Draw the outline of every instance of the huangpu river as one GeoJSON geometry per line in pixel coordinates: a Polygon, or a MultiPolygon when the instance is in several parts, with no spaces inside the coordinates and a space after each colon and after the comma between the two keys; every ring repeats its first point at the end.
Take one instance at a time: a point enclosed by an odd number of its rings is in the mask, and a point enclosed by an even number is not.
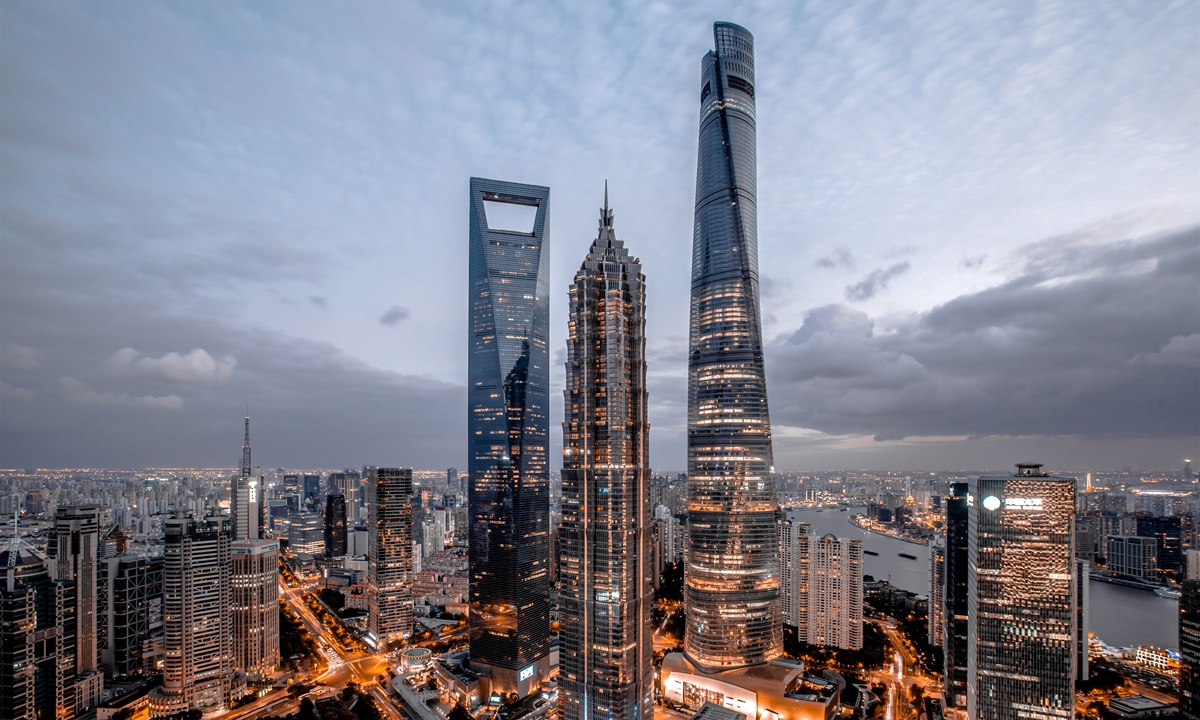
{"type": "MultiPolygon", "coordinates": [[[[1089,584],[1090,598],[1089,630],[1108,645],[1116,647],[1146,645],[1178,649],[1178,600],[1159,597],[1150,591],[1111,584],[1093,579],[1089,584]]],[[[928,597],[929,587],[929,551],[927,546],[874,533],[868,533],[849,522],[856,513],[866,513],[865,508],[851,508],[845,512],[834,509],[798,511],[800,521],[811,524],[817,535],[831,533],[839,537],[862,538],[865,549],[879,554],[864,556],[864,573],[878,579],[888,579],[893,585],[928,597]],[[913,561],[899,556],[902,552],[917,557],[913,561]]]]}

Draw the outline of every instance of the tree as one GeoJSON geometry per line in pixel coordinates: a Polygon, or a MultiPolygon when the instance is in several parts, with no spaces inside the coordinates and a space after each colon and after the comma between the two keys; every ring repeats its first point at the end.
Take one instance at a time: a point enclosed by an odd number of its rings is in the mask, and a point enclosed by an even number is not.
{"type": "Polygon", "coordinates": [[[464,705],[457,703],[448,716],[448,720],[473,720],[471,715],[464,705]]]}

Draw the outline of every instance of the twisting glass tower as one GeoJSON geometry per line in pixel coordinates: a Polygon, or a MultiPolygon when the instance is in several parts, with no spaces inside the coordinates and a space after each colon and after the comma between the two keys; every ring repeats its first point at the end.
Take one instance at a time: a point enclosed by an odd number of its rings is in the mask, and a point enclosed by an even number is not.
{"type": "Polygon", "coordinates": [[[631,256],[615,234],[606,192],[598,235],[571,285],[566,386],[564,392],[562,522],[560,530],[560,707],[563,720],[649,720],[653,714],[653,677],[650,608],[653,581],[648,552],[648,435],[645,348],[645,281],[639,260],[631,256]]]}
{"type": "Polygon", "coordinates": [[[782,653],[778,551],[775,536],[776,495],[761,336],[756,226],[756,149],[753,36],[742,27],[728,23],[714,24],[715,48],[703,58],[691,293],[688,416],[689,548],[686,570],[687,630],[684,649],[692,661],[709,670],[744,666],[768,661],[782,653]]]}
{"type": "Polygon", "coordinates": [[[476,178],[470,179],[470,294],[468,431],[469,450],[470,664],[490,667],[492,691],[525,696],[549,676],[549,596],[548,349],[548,218],[549,188],[476,178]],[[530,224],[504,227],[505,214],[530,209],[530,224]]]}

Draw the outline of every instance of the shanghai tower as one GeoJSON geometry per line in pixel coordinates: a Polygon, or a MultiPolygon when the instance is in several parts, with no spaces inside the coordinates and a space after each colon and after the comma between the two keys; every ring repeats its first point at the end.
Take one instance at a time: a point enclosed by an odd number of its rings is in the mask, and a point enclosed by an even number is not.
{"type": "Polygon", "coordinates": [[[549,474],[547,452],[549,412],[548,325],[549,321],[548,236],[549,188],[472,177],[470,183],[469,266],[469,386],[468,390],[470,610],[470,667],[490,672],[492,693],[514,693],[523,698],[547,679],[550,668],[549,474]]]}
{"type": "Polygon", "coordinates": [[[560,717],[564,720],[650,720],[655,712],[650,606],[653,596],[647,529],[649,515],[647,398],[645,348],[645,279],[639,262],[616,236],[606,194],[598,234],[571,285],[564,398],[562,493],[562,521],[559,538],[560,556],[560,717]]]}
{"type": "Polygon", "coordinates": [[[719,22],[714,25],[715,49],[703,57],[702,68],[690,312],[688,416],[688,483],[689,533],[686,578],[687,629],[684,648],[689,659],[708,672],[763,663],[782,654],[781,598],[775,516],[777,507],[761,333],[756,225],[756,144],[753,36],[741,26],[719,22]]]}

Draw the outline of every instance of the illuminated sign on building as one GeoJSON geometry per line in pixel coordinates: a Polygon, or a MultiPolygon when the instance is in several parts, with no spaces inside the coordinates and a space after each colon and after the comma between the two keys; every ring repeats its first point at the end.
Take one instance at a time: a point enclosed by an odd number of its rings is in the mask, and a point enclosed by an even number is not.
{"type": "Polygon", "coordinates": [[[253,503],[257,502],[257,481],[252,479],[249,483],[249,502],[253,503]]]}
{"type": "Polygon", "coordinates": [[[1043,503],[1042,498],[1005,498],[1005,508],[1016,510],[1041,510],[1043,503]]]}
{"type": "Polygon", "coordinates": [[[988,496],[984,498],[982,503],[984,508],[990,511],[994,511],[1000,508],[1001,504],[1000,499],[994,496],[988,496]]]}
{"type": "Polygon", "coordinates": [[[519,673],[518,677],[518,681],[521,682],[526,680],[532,677],[534,673],[534,666],[531,665],[526,668],[522,669],[519,673]]]}

